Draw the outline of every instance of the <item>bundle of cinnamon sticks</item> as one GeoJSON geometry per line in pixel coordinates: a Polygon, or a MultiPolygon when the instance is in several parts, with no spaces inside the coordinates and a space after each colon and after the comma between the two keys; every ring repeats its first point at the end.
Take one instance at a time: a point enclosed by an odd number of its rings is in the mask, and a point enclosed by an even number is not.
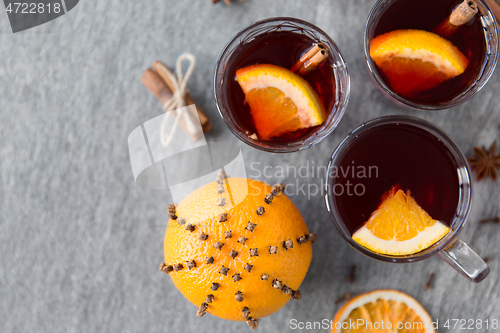
{"type": "MultiPolygon", "coordinates": [[[[153,64],[153,68],[149,68],[145,70],[141,77],[143,83],[153,94],[159,101],[163,105],[171,99],[176,91],[175,86],[165,73],[167,71],[173,74],[173,72],[170,68],[160,61],[155,61],[153,64]]],[[[187,92],[185,97],[187,106],[194,104],[202,127],[203,133],[192,133],[188,131],[187,125],[182,117],[180,118],[179,123],[180,125],[193,140],[196,141],[202,138],[203,134],[211,130],[213,126],[205,111],[196,103],[188,92],[187,92]]]]}

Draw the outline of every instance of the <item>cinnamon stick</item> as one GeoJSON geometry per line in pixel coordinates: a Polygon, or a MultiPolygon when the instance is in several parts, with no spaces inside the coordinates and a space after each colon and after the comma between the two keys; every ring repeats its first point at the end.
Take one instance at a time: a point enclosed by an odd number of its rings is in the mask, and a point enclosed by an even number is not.
{"type": "MultiPolygon", "coordinates": [[[[208,117],[203,109],[196,103],[188,92],[186,92],[186,105],[190,105],[195,104],[200,122],[201,122],[202,128],[204,133],[208,132],[213,127],[208,117]]],[[[175,75],[170,68],[160,61],[154,61],[153,66],[157,72],[158,75],[162,78],[165,83],[169,88],[171,92],[175,93],[176,89],[170,80],[167,75],[164,74],[165,70],[171,74],[175,77],[175,75]]]]}
{"type": "MultiPolygon", "coordinates": [[[[162,105],[172,98],[173,94],[172,91],[162,79],[157,72],[150,68],[148,68],[141,76],[141,80],[145,86],[149,89],[162,105]]],[[[211,129],[212,125],[209,120],[208,116],[206,115],[202,109],[196,106],[197,111],[202,127],[203,133],[205,133],[211,129]]],[[[181,116],[179,123],[181,126],[192,139],[193,141],[197,141],[202,137],[202,133],[197,133],[193,134],[189,132],[188,128],[183,118],[181,116]]],[[[191,97],[189,101],[186,97],[186,105],[196,104],[191,97]]]]}
{"type": "Polygon", "coordinates": [[[154,95],[161,103],[164,103],[171,99],[173,95],[166,85],[156,72],[149,68],[141,75],[141,80],[143,83],[154,95]]]}
{"type": "Polygon", "coordinates": [[[304,75],[308,73],[319,66],[328,56],[328,50],[325,45],[321,43],[317,43],[309,50],[303,55],[301,57],[294,65],[291,69],[292,72],[296,72],[300,75],[304,75]]]}
{"type": "Polygon", "coordinates": [[[433,32],[445,38],[449,38],[450,37],[457,32],[458,28],[463,25],[470,21],[478,12],[478,7],[476,3],[472,0],[465,0],[455,8],[448,18],[438,25],[433,32]]]}

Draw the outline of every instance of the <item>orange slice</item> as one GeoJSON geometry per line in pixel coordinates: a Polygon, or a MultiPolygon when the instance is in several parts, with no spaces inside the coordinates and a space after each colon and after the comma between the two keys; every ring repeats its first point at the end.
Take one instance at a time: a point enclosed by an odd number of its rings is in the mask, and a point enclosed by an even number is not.
{"type": "Polygon", "coordinates": [[[262,140],[268,140],[286,133],[323,124],[326,119],[326,112],[317,94],[306,80],[289,70],[278,66],[267,64],[245,67],[236,71],[236,78],[244,93],[246,101],[249,105],[258,136],[262,140]]]}
{"type": "Polygon", "coordinates": [[[352,238],[361,245],[377,253],[392,255],[407,255],[419,252],[427,248],[441,239],[450,231],[450,228],[442,223],[431,218],[427,212],[421,208],[418,204],[411,196],[408,190],[406,194],[401,190],[394,187],[383,196],[383,200],[378,209],[374,211],[365,225],[355,232],[352,238]]]}
{"type": "Polygon", "coordinates": [[[332,326],[332,333],[354,333],[359,332],[368,333],[383,332],[394,333],[398,332],[417,333],[435,333],[432,323],[432,319],[420,303],[410,296],[404,293],[394,290],[378,290],[362,294],[348,301],[336,314],[332,326]]]}
{"type": "Polygon", "coordinates": [[[371,41],[370,55],[376,64],[387,77],[392,89],[397,93],[409,98],[419,92],[436,87],[442,83],[463,73],[468,65],[468,59],[449,41],[433,33],[420,30],[396,30],[376,37],[371,41]]]}

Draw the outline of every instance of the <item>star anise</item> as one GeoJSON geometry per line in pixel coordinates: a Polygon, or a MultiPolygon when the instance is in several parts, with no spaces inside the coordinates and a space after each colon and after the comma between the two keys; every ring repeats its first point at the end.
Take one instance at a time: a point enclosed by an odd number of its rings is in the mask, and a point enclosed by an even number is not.
{"type": "MultiPolygon", "coordinates": [[[[231,5],[232,0],[223,0],[226,5],[231,5]]],[[[220,1],[221,0],[212,0],[213,5],[214,4],[220,1]]],[[[240,2],[244,2],[246,0],[239,0],[240,2]]]]}
{"type": "Polygon", "coordinates": [[[497,169],[500,169],[500,153],[496,153],[497,147],[497,143],[495,140],[488,150],[483,146],[482,148],[474,147],[474,156],[467,159],[472,169],[477,170],[478,180],[480,180],[488,176],[494,180],[496,180],[498,176],[498,172],[497,169]]]}

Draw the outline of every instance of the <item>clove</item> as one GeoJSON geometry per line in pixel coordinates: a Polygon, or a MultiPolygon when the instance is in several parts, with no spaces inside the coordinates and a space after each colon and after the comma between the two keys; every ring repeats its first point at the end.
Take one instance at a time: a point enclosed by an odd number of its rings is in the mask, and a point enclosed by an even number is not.
{"type": "Polygon", "coordinates": [[[203,241],[207,240],[208,236],[208,235],[203,232],[202,232],[199,237],[199,239],[203,241]]]}
{"type": "Polygon", "coordinates": [[[274,197],[275,196],[271,193],[270,193],[268,194],[267,194],[264,200],[265,203],[270,204],[271,204],[274,197]]]}
{"type": "Polygon", "coordinates": [[[283,241],[283,246],[285,249],[286,250],[291,249],[289,248],[293,248],[293,241],[290,239],[288,240],[284,242],[283,241]]]}
{"type": "Polygon", "coordinates": [[[242,279],[240,275],[240,273],[238,273],[232,276],[234,282],[240,281],[242,279]]]}
{"type": "Polygon", "coordinates": [[[241,291],[239,291],[235,294],[235,298],[237,302],[242,302],[244,299],[241,291]]]}
{"type": "Polygon", "coordinates": [[[297,238],[297,243],[298,241],[299,245],[305,244],[307,240],[306,239],[304,236],[301,236],[297,238]]]}
{"type": "Polygon", "coordinates": [[[272,193],[275,197],[276,196],[282,193],[285,189],[285,184],[281,183],[278,184],[273,186],[272,193]]]}
{"type": "Polygon", "coordinates": [[[218,290],[218,289],[220,286],[220,284],[213,282],[215,283],[212,283],[211,289],[214,291],[218,290]]]}
{"type": "Polygon", "coordinates": [[[214,298],[214,295],[210,294],[208,295],[207,295],[206,299],[206,303],[210,303],[209,304],[213,302],[214,298]]]}
{"type": "Polygon", "coordinates": [[[223,184],[218,184],[216,188],[218,194],[220,194],[224,192],[224,188],[223,184]]]}
{"type": "Polygon", "coordinates": [[[246,225],[245,229],[251,231],[253,233],[254,228],[258,225],[253,223],[252,224],[249,220],[247,227],[246,225]]]}
{"type": "Polygon", "coordinates": [[[190,261],[186,261],[186,265],[189,270],[190,270],[195,267],[196,267],[196,264],[194,260],[190,261]]]}
{"type": "Polygon", "coordinates": [[[238,239],[238,242],[244,245],[246,241],[247,240],[249,239],[242,236],[241,235],[238,239]]]}
{"type": "Polygon", "coordinates": [[[311,242],[312,243],[316,242],[317,238],[317,235],[312,233],[310,233],[306,235],[306,240],[311,242]]]}
{"type": "Polygon", "coordinates": [[[167,210],[168,214],[172,220],[176,220],[177,218],[175,205],[173,204],[169,204],[167,210]]]}
{"type": "Polygon", "coordinates": [[[216,242],[214,246],[217,250],[221,251],[222,247],[226,244],[220,242],[216,242]]]}
{"type": "Polygon", "coordinates": [[[258,325],[259,319],[248,318],[247,323],[248,326],[254,330],[257,329],[258,325]]]}
{"type": "Polygon", "coordinates": [[[183,265],[179,263],[180,264],[174,264],[173,266],[175,272],[176,270],[176,272],[182,269],[183,269],[183,265]]]}
{"type": "Polygon", "coordinates": [[[260,215],[264,215],[262,214],[266,212],[265,211],[264,207],[261,206],[260,205],[256,211],[257,215],[262,216],[260,215]]]}
{"type": "Polygon", "coordinates": [[[168,274],[169,273],[173,271],[174,269],[172,265],[166,265],[165,263],[161,263],[163,264],[160,264],[159,269],[160,271],[164,271],[163,272],[168,274]]]}
{"type": "Polygon", "coordinates": [[[230,238],[232,238],[232,231],[226,231],[224,232],[225,238],[225,239],[230,238]]]}
{"type": "Polygon", "coordinates": [[[238,254],[238,252],[234,250],[231,250],[229,253],[230,256],[234,259],[238,254]]]}
{"type": "Polygon", "coordinates": [[[247,263],[244,268],[246,270],[250,273],[250,272],[252,268],[254,266],[247,263]]]}
{"type": "Polygon", "coordinates": [[[356,278],[355,274],[356,272],[356,265],[353,265],[351,268],[350,273],[348,279],[349,283],[351,283],[351,284],[355,282],[356,278]]]}
{"type": "Polygon", "coordinates": [[[425,291],[426,290],[429,290],[432,286],[432,285],[435,275],[433,272],[429,277],[429,278],[427,282],[424,286],[425,291]]]}
{"type": "Polygon", "coordinates": [[[226,175],[225,171],[221,170],[218,172],[218,176],[217,177],[222,179],[226,179],[227,177],[227,173],[226,175]]]}
{"type": "Polygon", "coordinates": [[[186,222],[187,221],[183,218],[179,218],[178,217],[177,222],[179,225],[184,225],[186,222]]]}
{"type": "Polygon", "coordinates": [[[212,255],[211,257],[207,257],[206,264],[212,264],[214,261],[214,259],[212,255]]]}
{"type": "Polygon", "coordinates": [[[217,176],[216,181],[219,184],[223,184],[224,179],[228,178],[227,177],[227,176],[225,172],[221,170],[221,172],[220,170],[217,176]]]}
{"type": "Polygon", "coordinates": [[[195,230],[195,226],[188,223],[186,226],[186,230],[192,232],[195,230]]]}
{"type": "Polygon", "coordinates": [[[293,290],[291,297],[292,295],[292,299],[296,300],[300,300],[302,299],[302,295],[300,291],[298,290],[294,291],[293,290]]]}
{"type": "Polygon", "coordinates": [[[293,293],[293,290],[289,287],[285,285],[284,285],[282,289],[283,291],[286,295],[290,295],[290,297],[293,293]]]}
{"type": "Polygon", "coordinates": [[[250,314],[250,312],[248,308],[249,307],[244,307],[242,311],[242,315],[244,318],[248,318],[250,314]]]}
{"type": "Polygon", "coordinates": [[[225,198],[218,198],[218,206],[224,206],[225,204],[225,198]]]}
{"type": "Polygon", "coordinates": [[[201,316],[205,315],[207,308],[208,308],[208,304],[206,303],[202,303],[198,309],[196,314],[197,314],[198,317],[203,317],[201,316]]]}
{"type": "Polygon", "coordinates": [[[227,213],[221,213],[219,216],[219,222],[226,222],[227,220],[227,213]]]}
{"type": "Polygon", "coordinates": [[[270,246],[269,249],[269,254],[277,254],[277,251],[278,247],[276,246],[270,246]]]}
{"type": "Polygon", "coordinates": [[[221,269],[220,269],[219,273],[224,275],[227,276],[227,272],[229,271],[229,268],[227,268],[222,265],[221,269]]]}
{"type": "Polygon", "coordinates": [[[258,249],[256,248],[251,248],[250,251],[250,257],[257,256],[258,256],[258,249]]]}
{"type": "Polygon", "coordinates": [[[263,280],[267,281],[268,280],[270,276],[266,274],[264,274],[261,276],[261,280],[263,280]]]}
{"type": "Polygon", "coordinates": [[[282,281],[279,281],[276,279],[272,281],[272,287],[274,287],[276,289],[281,289],[283,288],[283,284],[282,281]]]}

